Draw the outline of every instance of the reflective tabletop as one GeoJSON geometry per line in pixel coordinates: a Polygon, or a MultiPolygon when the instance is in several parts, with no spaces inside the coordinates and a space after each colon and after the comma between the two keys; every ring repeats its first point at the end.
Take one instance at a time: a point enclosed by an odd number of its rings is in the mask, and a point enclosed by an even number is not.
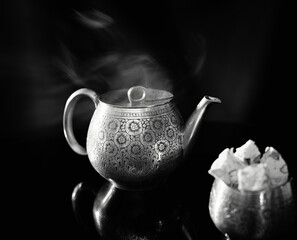
{"type": "MultiPolygon", "coordinates": [[[[208,207],[211,188],[214,180],[208,173],[211,164],[224,148],[242,145],[248,139],[253,139],[262,150],[267,145],[275,146],[282,154],[288,165],[291,174],[295,179],[296,173],[296,166],[293,161],[294,153],[292,143],[281,140],[285,133],[281,131],[271,133],[269,129],[260,131],[256,126],[241,126],[208,122],[204,122],[190,157],[171,175],[165,184],[154,189],[142,191],[127,191],[118,189],[101,177],[91,166],[86,156],[77,155],[70,149],[65,140],[63,134],[34,139],[20,143],[11,143],[11,147],[18,145],[17,155],[21,158],[23,153],[30,152],[30,161],[26,160],[24,168],[19,167],[20,173],[16,188],[21,190],[17,192],[16,216],[12,219],[16,227],[22,219],[20,226],[25,230],[23,234],[28,233],[31,239],[127,239],[131,240],[172,239],[188,240],[209,239],[226,239],[223,235],[215,226],[211,220],[208,207]]],[[[293,239],[295,235],[292,235],[287,239],[293,239]]],[[[294,234],[294,225],[291,230],[294,234]]],[[[284,235],[282,239],[286,239],[284,235]]]]}

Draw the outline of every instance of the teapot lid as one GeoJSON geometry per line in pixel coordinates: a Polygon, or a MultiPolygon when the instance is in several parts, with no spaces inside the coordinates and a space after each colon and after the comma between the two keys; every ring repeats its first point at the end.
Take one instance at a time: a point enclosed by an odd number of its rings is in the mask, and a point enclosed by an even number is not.
{"type": "Polygon", "coordinates": [[[128,89],[124,89],[114,90],[101,95],[100,100],[101,101],[108,104],[117,106],[122,107],[135,107],[139,108],[146,107],[151,107],[164,104],[168,102],[173,98],[173,94],[167,91],[159,89],[146,88],[142,86],[135,86],[128,89]]]}

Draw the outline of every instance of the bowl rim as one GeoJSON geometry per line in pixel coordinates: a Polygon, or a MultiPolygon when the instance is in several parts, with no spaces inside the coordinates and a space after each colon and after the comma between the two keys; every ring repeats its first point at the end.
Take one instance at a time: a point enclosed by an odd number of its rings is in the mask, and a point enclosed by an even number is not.
{"type": "Polygon", "coordinates": [[[267,188],[269,189],[255,190],[257,191],[248,190],[240,191],[240,190],[233,187],[227,185],[223,180],[219,178],[215,178],[213,184],[214,185],[219,183],[220,184],[224,186],[228,190],[237,194],[252,195],[257,195],[270,193],[276,191],[282,190],[290,185],[292,189],[293,181],[293,177],[291,176],[289,176],[287,181],[284,183],[278,186],[272,187],[267,188]]]}

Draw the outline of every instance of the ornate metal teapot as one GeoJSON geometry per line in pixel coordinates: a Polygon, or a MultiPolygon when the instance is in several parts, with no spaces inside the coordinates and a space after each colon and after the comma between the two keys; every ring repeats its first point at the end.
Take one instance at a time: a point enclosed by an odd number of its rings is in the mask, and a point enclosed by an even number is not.
{"type": "Polygon", "coordinates": [[[220,99],[208,96],[204,96],[190,117],[185,125],[181,116],[175,105],[173,95],[169,92],[163,90],[147,88],[140,86],[135,86],[128,89],[122,89],[108,92],[99,97],[93,90],[83,88],[78,90],[71,94],[65,105],[63,123],[65,137],[71,148],[77,153],[83,155],[87,155],[94,169],[103,177],[111,182],[117,187],[123,189],[142,189],[151,188],[158,185],[165,180],[177,167],[188,151],[202,117],[208,104],[213,102],[220,103],[220,99]],[[86,96],[92,99],[95,105],[95,110],[88,129],[86,144],[86,148],[80,145],[77,141],[73,133],[72,122],[73,111],[78,100],[84,96],[86,96]]]}

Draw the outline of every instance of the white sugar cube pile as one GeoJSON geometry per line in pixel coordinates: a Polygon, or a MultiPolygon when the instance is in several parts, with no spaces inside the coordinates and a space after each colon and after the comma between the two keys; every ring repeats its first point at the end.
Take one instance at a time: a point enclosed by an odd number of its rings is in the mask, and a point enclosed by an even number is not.
{"type": "Polygon", "coordinates": [[[261,157],[261,153],[253,140],[248,140],[245,144],[238,148],[237,147],[235,153],[233,148],[227,148],[220,153],[218,157],[213,163],[208,172],[211,175],[222,180],[229,186],[237,188],[241,191],[257,191],[279,186],[287,182],[289,174],[286,162],[284,160],[277,150],[272,147],[266,147],[264,154],[261,157]]]}

